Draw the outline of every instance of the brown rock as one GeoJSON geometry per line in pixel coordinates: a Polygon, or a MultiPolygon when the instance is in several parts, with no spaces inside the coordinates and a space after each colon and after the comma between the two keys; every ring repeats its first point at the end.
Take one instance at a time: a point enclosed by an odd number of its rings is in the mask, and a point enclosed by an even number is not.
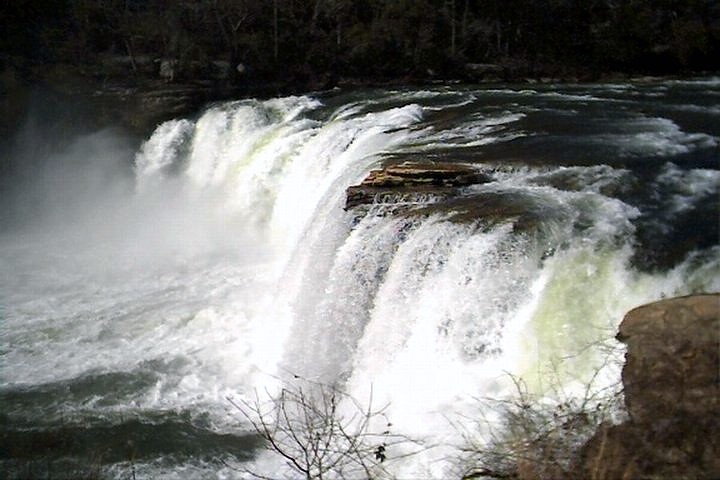
{"type": "Polygon", "coordinates": [[[346,210],[362,205],[370,204],[379,200],[402,202],[406,199],[431,196],[436,196],[442,199],[447,198],[458,188],[466,186],[491,181],[490,177],[486,174],[469,165],[451,163],[405,162],[401,164],[388,166],[382,169],[371,171],[360,185],[352,186],[347,189],[346,210]]]}
{"type": "Polygon", "coordinates": [[[598,480],[627,479],[720,479],[720,418],[718,414],[720,387],[720,294],[706,294],[664,300],[637,308],[628,313],[620,326],[618,339],[627,344],[626,362],[622,375],[626,403],[631,421],[615,426],[602,426],[583,449],[577,477],[598,480]]]}
{"type": "Polygon", "coordinates": [[[360,185],[378,187],[424,185],[461,186],[488,181],[487,176],[481,173],[475,168],[468,165],[449,163],[433,163],[405,162],[398,165],[391,165],[381,170],[373,170],[360,185]]]}
{"type": "Polygon", "coordinates": [[[618,338],[627,345],[626,363],[623,369],[623,380],[626,405],[632,420],[640,423],[673,416],[678,412],[685,412],[697,415],[716,415],[720,406],[720,295],[699,295],[666,300],[637,308],[628,313],[620,326],[618,338]]]}

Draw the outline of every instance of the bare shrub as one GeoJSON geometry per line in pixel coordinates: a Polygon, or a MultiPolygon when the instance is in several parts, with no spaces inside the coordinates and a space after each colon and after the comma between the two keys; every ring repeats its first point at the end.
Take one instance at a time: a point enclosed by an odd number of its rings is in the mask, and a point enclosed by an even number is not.
{"type": "MultiPolygon", "coordinates": [[[[387,405],[376,410],[373,406],[372,391],[366,405],[335,387],[302,380],[303,386],[283,389],[278,397],[263,401],[256,391],[253,400],[230,401],[241,413],[265,442],[266,448],[283,458],[293,478],[318,479],[335,478],[344,479],[388,477],[386,466],[393,461],[414,454],[410,449],[399,447],[403,444],[417,444],[404,436],[391,433],[392,426],[385,413],[387,405]]],[[[249,474],[262,479],[282,478],[245,470],[249,474]]]]}
{"type": "Polygon", "coordinates": [[[554,480],[571,478],[580,449],[604,422],[610,421],[622,408],[622,392],[618,385],[596,390],[593,386],[597,373],[586,386],[582,397],[568,395],[560,388],[556,389],[550,397],[531,394],[523,380],[511,375],[516,395],[504,400],[490,399],[478,399],[481,412],[492,412],[496,419],[490,419],[485,413],[479,418],[468,418],[451,422],[462,437],[462,465],[460,473],[463,479],[488,478],[509,478],[521,480],[554,480]]]}

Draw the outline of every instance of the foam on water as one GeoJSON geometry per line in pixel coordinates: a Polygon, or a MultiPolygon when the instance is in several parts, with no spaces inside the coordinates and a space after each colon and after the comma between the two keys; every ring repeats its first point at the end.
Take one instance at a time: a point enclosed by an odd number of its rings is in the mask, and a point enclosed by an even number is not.
{"type": "Polygon", "coordinates": [[[596,135],[595,141],[600,145],[612,145],[618,148],[620,155],[625,157],[642,156],[670,156],[688,153],[698,149],[714,148],[718,146],[718,138],[712,135],[701,133],[691,133],[685,132],[675,123],[671,120],[666,118],[657,118],[640,117],[628,120],[623,128],[629,133],[607,134],[596,135]]]}
{"type": "Polygon", "coordinates": [[[523,113],[515,113],[507,111],[492,115],[474,115],[464,123],[452,129],[445,129],[435,132],[431,128],[426,131],[413,142],[409,142],[409,146],[422,150],[431,149],[450,149],[462,147],[475,147],[495,143],[508,141],[525,136],[524,132],[510,130],[507,126],[516,122],[527,115],[523,113]]]}
{"type": "Polygon", "coordinates": [[[658,190],[663,192],[664,196],[662,201],[669,205],[668,215],[676,216],[692,208],[700,198],[713,196],[717,197],[720,192],[720,172],[716,170],[698,169],[682,170],[672,163],[668,163],[664,166],[663,170],[656,180],[658,190]]]}
{"type": "Polygon", "coordinates": [[[147,188],[146,184],[157,176],[165,176],[177,158],[181,156],[194,131],[195,126],[193,122],[184,119],[165,122],[156,129],[151,138],[145,142],[136,158],[135,164],[138,187],[141,191],[147,188]]]}
{"type": "Polygon", "coordinates": [[[709,89],[720,87],[720,77],[710,77],[706,78],[695,79],[679,80],[672,80],[668,81],[669,84],[676,85],[704,87],[711,88],[709,89]]]}

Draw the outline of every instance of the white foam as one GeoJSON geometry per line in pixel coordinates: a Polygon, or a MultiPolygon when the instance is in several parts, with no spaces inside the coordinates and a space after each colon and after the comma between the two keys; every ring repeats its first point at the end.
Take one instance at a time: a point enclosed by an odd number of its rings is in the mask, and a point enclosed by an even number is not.
{"type": "Polygon", "coordinates": [[[690,86],[713,87],[720,87],[720,77],[707,77],[709,78],[704,78],[681,80],[674,80],[668,81],[668,83],[678,85],[690,86]]]}
{"type": "Polygon", "coordinates": [[[708,169],[695,169],[683,170],[669,162],[664,168],[662,173],[657,177],[656,182],[663,193],[667,195],[662,201],[671,205],[667,214],[672,216],[680,214],[692,208],[700,199],[713,195],[717,198],[720,188],[720,171],[708,169]]]}
{"type": "Polygon", "coordinates": [[[527,135],[523,132],[513,129],[510,125],[524,118],[527,114],[505,111],[500,113],[491,115],[472,115],[467,121],[456,127],[435,131],[433,127],[429,127],[422,131],[417,132],[414,138],[406,141],[407,149],[414,150],[426,150],[449,149],[461,147],[473,147],[512,140],[527,135]]]}
{"type": "Polygon", "coordinates": [[[651,118],[647,117],[639,117],[627,123],[626,128],[632,133],[626,133],[607,135],[597,135],[594,140],[599,144],[608,144],[616,146],[621,156],[669,156],[688,153],[698,149],[718,147],[718,137],[703,133],[691,133],[685,132],[671,120],[658,117],[651,118]]]}
{"type": "Polygon", "coordinates": [[[135,160],[136,172],[140,190],[144,189],[147,182],[157,175],[164,175],[177,159],[181,157],[182,151],[189,141],[194,129],[194,123],[186,119],[168,121],[160,125],[154,132],[150,139],[144,143],[135,160]]]}

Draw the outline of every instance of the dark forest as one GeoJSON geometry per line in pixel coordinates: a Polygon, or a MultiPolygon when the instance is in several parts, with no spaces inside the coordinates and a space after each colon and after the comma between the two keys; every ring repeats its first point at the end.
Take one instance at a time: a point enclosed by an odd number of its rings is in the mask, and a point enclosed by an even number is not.
{"type": "Polygon", "coordinates": [[[172,59],[176,68],[172,80],[228,75],[212,71],[232,65],[232,77],[237,77],[235,66],[242,64],[249,78],[303,84],[351,79],[362,81],[396,79],[461,78],[465,76],[499,76],[501,81],[544,76],[590,79],[612,71],[633,74],[677,74],[717,70],[720,53],[720,5],[711,0],[250,0],[63,0],[48,2],[26,1],[7,2],[3,9],[5,32],[0,38],[2,60],[31,70],[39,65],[66,65],[86,75],[105,75],[117,71],[138,76],[157,74],[162,59],[172,59]]]}

